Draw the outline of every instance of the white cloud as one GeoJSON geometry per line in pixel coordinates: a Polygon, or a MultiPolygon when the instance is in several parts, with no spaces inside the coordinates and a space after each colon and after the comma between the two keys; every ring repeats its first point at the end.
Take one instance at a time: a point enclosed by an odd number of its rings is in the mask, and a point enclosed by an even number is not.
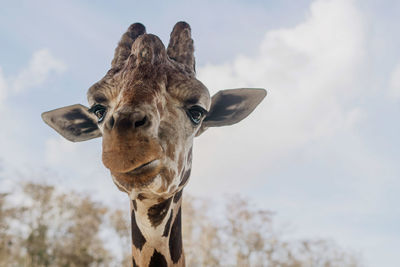
{"type": "Polygon", "coordinates": [[[79,144],[75,144],[60,137],[56,138],[49,138],[46,142],[45,146],[46,148],[45,159],[44,159],[47,164],[55,166],[64,166],[69,165],[73,166],[77,161],[80,161],[80,159],[75,157],[77,152],[79,148],[79,144]],[[69,162],[70,159],[74,162],[69,162]]]}
{"type": "MultiPolygon", "coordinates": [[[[97,140],[89,142],[75,143],[69,141],[60,136],[55,137],[50,137],[45,144],[44,159],[45,165],[57,170],[61,173],[71,176],[72,181],[75,178],[80,179],[83,177],[91,177],[98,176],[99,173],[103,173],[103,176],[107,175],[105,169],[101,164],[101,145],[97,140]]],[[[86,184],[81,181],[80,180],[80,184],[86,184]]]]}
{"type": "Polygon", "coordinates": [[[0,106],[2,126],[0,133],[0,159],[4,161],[5,168],[14,171],[19,169],[23,166],[29,168],[26,164],[30,162],[34,162],[31,166],[35,165],[39,159],[35,158],[36,152],[32,152],[25,139],[30,137],[29,132],[29,128],[30,124],[23,115],[26,112],[31,112],[28,108],[20,113],[17,107],[7,105],[7,100],[19,94],[27,93],[29,89],[42,85],[48,80],[50,74],[55,73],[60,73],[66,69],[65,64],[60,60],[56,58],[46,49],[42,49],[33,53],[32,57],[26,67],[23,67],[20,72],[13,77],[4,75],[0,66],[0,106]]]}
{"type": "Polygon", "coordinates": [[[7,86],[5,78],[1,67],[0,68],[0,105],[2,102],[6,97],[7,90],[7,86]]]}
{"type": "Polygon", "coordinates": [[[20,92],[40,85],[44,83],[48,79],[50,74],[55,73],[61,73],[66,70],[66,65],[61,61],[52,55],[48,49],[42,49],[35,52],[32,57],[30,61],[28,66],[19,73],[11,82],[11,89],[16,92],[20,92]]]}
{"type": "Polygon", "coordinates": [[[115,204],[126,200],[126,194],[119,191],[113,183],[108,170],[102,165],[101,156],[101,143],[99,139],[80,143],[73,143],[60,136],[50,138],[46,141],[44,155],[44,161],[47,167],[57,171],[62,176],[59,182],[68,189],[77,190],[88,192],[97,200],[103,201],[109,204],[115,204]]]}
{"type": "MultiPolygon", "coordinates": [[[[214,92],[219,89],[241,87],[263,87],[269,90],[268,96],[251,117],[232,128],[210,129],[196,142],[199,147],[209,146],[209,150],[199,149],[196,164],[211,165],[198,169],[199,177],[212,177],[214,173],[226,172],[226,167],[220,166],[219,162],[228,162],[232,166],[260,164],[264,166],[273,166],[278,161],[299,149],[309,147],[313,142],[330,141],[339,132],[351,131],[365,115],[361,107],[347,104],[361,93],[354,78],[361,70],[365,52],[365,32],[362,14],[355,7],[352,1],[336,0],[319,0],[312,4],[309,13],[304,22],[292,28],[282,29],[266,32],[256,57],[239,56],[231,62],[219,65],[206,65],[198,70],[198,77],[214,92]],[[210,161],[210,150],[215,154],[210,161]]],[[[230,184],[233,178],[242,179],[234,172],[227,172],[233,175],[219,181],[223,184],[230,184]]],[[[208,183],[202,180],[199,186],[204,188],[208,183]]],[[[238,183],[237,190],[242,186],[238,183]]]]}
{"type": "Polygon", "coordinates": [[[41,85],[49,79],[50,74],[56,73],[59,74],[65,71],[66,67],[65,63],[58,59],[54,57],[48,49],[42,49],[34,52],[27,66],[20,71],[15,77],[6,77],[3,73],[1,66],[0,67],[0,104],[8,97],[11,95],[21,93],[29,89],[34,88],[41,85]]]}
{"type": "Polygon", "coordinates": [[[389,94],[390,96],[395,98],[396,99],[400,99],[400,64],[398,64],[394,69],[391,74],[389,88],[389,94]]]}
{"type": "MultiPolygon", "coordinates": [[[[365,80],[371,80],[365,67],[370,51],[367,29],[363,14],[355,7],[355,1],[337,0],[317,0],[311,4],[309,13],[303,22],[294,27],[266,32],[256,56],[238,56],[230,62],[218,65],[207,65],[198,69],[198,76],[213,93],[220,89],[243,87],[263,87],[269,90],[268,96],[250,117],[236,126],[208,130],[196,141],[192,177],[187,189],[192,193],[207,196],[217,196],[227,192],[239,192],[257,199],[259,205],[278,211],[279,217],[283,220],[294,221],[300,237],[312,236],[334,238],[342,245],[364,250],[367,262],[373,266],[385,252],[384,248],[378,250],[366,244],[375,244],[388,234],[381,230],[392,223],[377,218],[382,227],[371,224],[370,219],[391,215],[393,208],[393,200],[386,196],[391,187],[399,188],[399,183],[394,180],[397,168],[382,155],[374,153],[374,138],[362,139],[360,133],[360,125],[375,123],[367,116],[373,112],[368,97],[370,88],[365,86],[365,80]]],[[[391,82],[391,93],[400,98],[400,66],[393,71],[391,82]]]]}

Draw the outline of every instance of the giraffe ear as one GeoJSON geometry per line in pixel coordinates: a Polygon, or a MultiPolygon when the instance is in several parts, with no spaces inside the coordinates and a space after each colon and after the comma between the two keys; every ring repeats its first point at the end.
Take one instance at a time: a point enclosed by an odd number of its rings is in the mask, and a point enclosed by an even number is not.
{"type": "Polygon", "coordinates": [[[84,141],[98,137],[102,135],[98,127],[97,122],[97,118],[93,113],[88,112],[88,108],[80,104],[76,104],[74,105],[68,106],[42,113],[42,118],[46,124],[47,124],[68,140],[73,142],[77,142],[84,141]]]}
{"type": "Polygon", "coordinates": [[[266,89],[259,89],[242,88],[238,89],[221,90],[212,97],[210,110],[203,122],[196,136],[200,135],[203,132],[210,127],[216,127],[232,125],[238,123],[249,115],[257,107],[267,94],[266,89]]]}

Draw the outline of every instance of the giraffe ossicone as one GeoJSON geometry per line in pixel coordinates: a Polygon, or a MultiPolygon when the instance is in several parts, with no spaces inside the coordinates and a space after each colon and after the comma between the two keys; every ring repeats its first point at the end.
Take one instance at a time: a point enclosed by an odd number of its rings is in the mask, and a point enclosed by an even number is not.
{"type": "Polygon", "coordinates": [[[42,113],[42,117],[45,122],[68,140],[76,142],[102,137],[102,162],[109,169],[114,182],[120,190],[127,193],[131,200],[132,242],[132,266],[185,266],[181,232],[181,214],[182,190],[187,183],[191,170],[193,139],[209,128],[235,124],[247,117],[266,96],[265,89],[251,89],[247,88],[223,90],[211,97],[208,90],[195,76],[195,66],[194,49],[190,26],[184,22],[178,22],[173,28],[167,50],[158,37],[145,32],[145,27],[139,23],[132,24],[118,43],[110,69],[102,79],[89,88],[87,95],[90,108],[77,104],[42,113]]]}

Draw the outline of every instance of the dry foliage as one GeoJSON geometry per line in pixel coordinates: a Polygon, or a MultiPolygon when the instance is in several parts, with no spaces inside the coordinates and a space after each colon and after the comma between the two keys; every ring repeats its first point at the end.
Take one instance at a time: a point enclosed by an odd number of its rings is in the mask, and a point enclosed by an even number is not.
{"type": "Polygon", "coordinates": [[[250,202],[239,196],[233,196],[226,199],[223,218],[220,222],[215,219],[215,209],[210,209],[208,201],[190,198],[184,201],[183,233],[187,266],[236,266],[245,267],[249,266],[284,267],[355,267],[361,265],[359,260],[352,254],[336,246],[334,242],[326,240],[285,240],[284,235],[284,229],[278,229],[273,220],[274,214],[270,211],[258,209],[252,206],[250,202]],[[214,216],[210,215],[210,210],[214,212],[214,216]]]}
{"type": "MultiPolygon", "coordinates": [[[[30,183],[22,185],[22,201],[13,201],[13,193],[0,195],[0,266],[130,266],[130,226],[128,210],[116,210],[110,211],[103,205],[92,200],[87,196],[71,192],[59,192],[52,186],[30,183]],[[114,237],[113,250],[108,245],[109,241],[101,237],[104,231],[111,232],[114,237]],[[122,253],[117,256],[116,250],[122,253]]],[[[187,266],[232,266],[327,267],[338,266],[342,267],[359,266],[358,262],[353,255],[337,247],[334,243],[323,240],[285,240],[279,232],[275,230],[272,213],[265,210],[259,210],[251,206],[249,202],[237,196],[228,198],[223,212],[219,212],[207,201],[185,195],[183,211],[183,235],[187,266]],[[219,221],[215,215],[223,213],[219,221]]]]}
{"type": "Polygon", "coordinates": [[[53,186],[28,183],[23,185],[23,204],[14,206],[6,202],[8,195],[3,195],[0,208],[1,227],[0,232],[2,243],[0,250],[0,266],[102,266],[108,266],[112,258],[109,252],[104,248],[103,243],[98,234],[107,209],[98,203],[94,202],[87,197],[70,192],[57,194],[53,186]]]}

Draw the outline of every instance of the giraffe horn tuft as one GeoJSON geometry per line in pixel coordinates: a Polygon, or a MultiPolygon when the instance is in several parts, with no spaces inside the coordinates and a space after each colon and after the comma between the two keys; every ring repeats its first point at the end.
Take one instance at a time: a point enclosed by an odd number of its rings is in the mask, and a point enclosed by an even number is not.
{"type": "Polygon", "coordinates": [[[170,40],[167,51],[168,56],[172,59],[187,66],[195,73],[195,68],[194,47],[193,40],[191,37],[191,29],[189,24],[185,22],[181,21],[181,22],[176,23],[172,31],[170,36],[170,40]]]}
{"type": "Polygon", "coordinates": [[[123,34],[115,50],[114,57],[111,64],[112,68],[121,68],[121,67],[129,56],[130,54],[132,45],[137,38],[141,35],[145,34],[146,30],[144,25],[140,23],[135,23],[131,25],[130,26],[127,31],[123,34]]]}
{"type": "Polygon", "coordinates": [[[131,54],[135,56],[137,65],[144,64],[142,63],[149,64],[147,63],[154,64],[158,64],[162,62],[166,59],[166,53],[165,48],[162,42],[156,35],[150,34],[145,34],[138,37],[133,44],[131,54]]]}

